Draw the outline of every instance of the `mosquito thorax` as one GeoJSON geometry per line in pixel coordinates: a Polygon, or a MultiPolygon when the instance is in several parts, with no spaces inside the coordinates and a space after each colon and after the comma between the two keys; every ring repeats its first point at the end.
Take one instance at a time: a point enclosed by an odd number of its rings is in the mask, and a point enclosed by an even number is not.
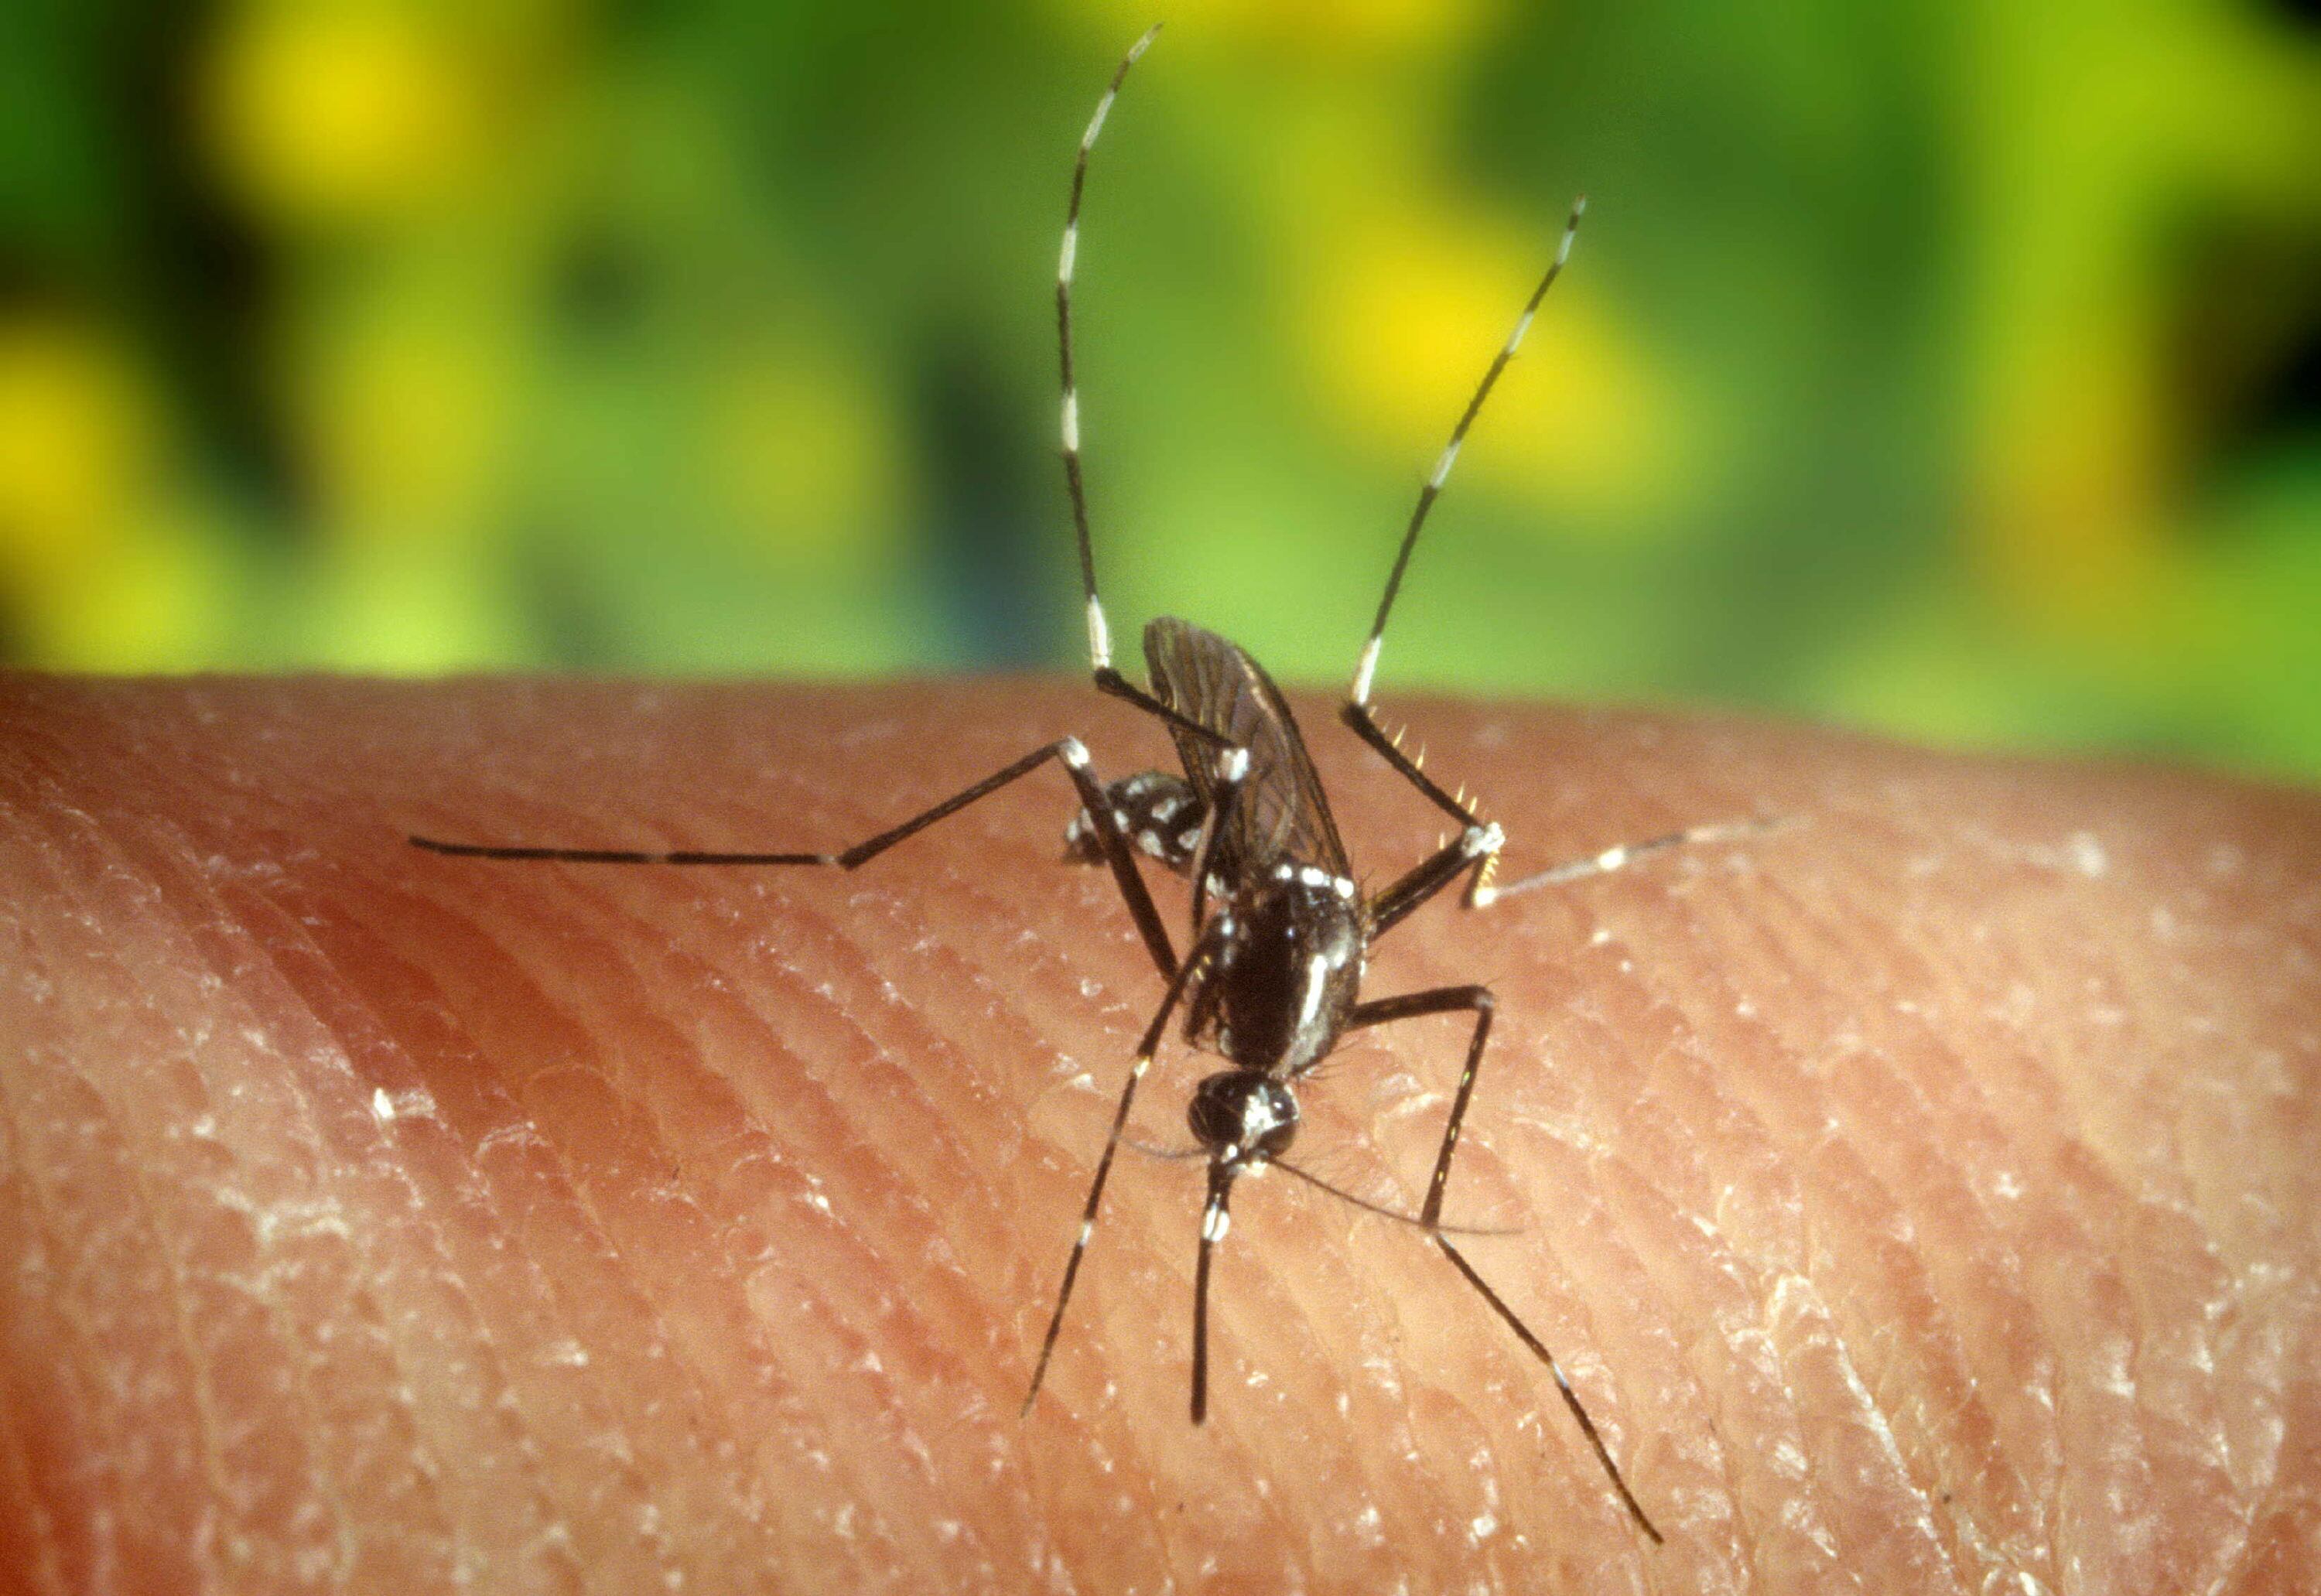
{"type": "Polygon", "coordinates": [[[1245,884],[1230,900],[1231,931],[1217,953],[1213,1044],[1237,1066],[1284,1077],[1297,1075],[1321,1060],[1333,1047],[1357,999],[1366,943],[1363,904],[1352,881],[1311,866],[1282,865],[1259,881],[1245,884]]]}
{"type": "Polygon", "coordinates": [[[1284,1154],[1295,1138],[1301,1110],[1294,1093],[1288,1085],[1257,1070],[1235,1069],[1211,1074],[1199,1084],[1188,1107],[1188,1125],[1200,1145],[1229,1162],[1260,1162],[1284,1154]]]}

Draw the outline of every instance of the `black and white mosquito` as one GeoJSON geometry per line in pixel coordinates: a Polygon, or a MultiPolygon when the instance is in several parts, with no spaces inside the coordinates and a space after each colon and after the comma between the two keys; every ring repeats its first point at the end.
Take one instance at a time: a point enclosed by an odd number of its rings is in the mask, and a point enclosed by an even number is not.
{"type": "Polygon", "coordinates": [[[1449,1178],[1493,1021],[1496,999],[1482,984],[1450,986],[1364,1000],[1358,994],[1371,945],[1462,877],[1468,907],[1617,869],[1652,852],[1753,829],[1754,824],[1695,827],[1493,886],[1504,835],[1463,798],[1443,789],[1377,723],[1370,695],[1385,628],[1420,533],[1475,419],[1568,259],[1586,201],[1576,202],[1552,259],[1451,433],[1410,516],[1340,717],[1459,829],[1456,836],[1371,897],[1361,892],[1290,707],[1264,670],[1237,644],[1174,617],[1155,618],[1143,632],[1150,688],[1138,688],[1113,665],[1109,625],[1098,592],[1081,461],[1079,405],[1074,369],[1070,304],[1088,160],[1128,73],[1160,31],[1156,25],[1128,50],[1077,148],[1055,289],[1061,378],[1060,442],[1081,572],[1095,688],[1149,713],[1170,730],[1183,768],[1100,781],[1080,741],[1064,736],[879,834],[837,853],[664,852],[467,844],[415,836],[411,843],[440,853],[496,860],[591,863],[855,868],[1052,760],[1063,765],[1081,800],[1066,838],[1072,858],[1107,865],[1165,988],[1134,1055],[1097,1163],[1023,1407],[1029,1413],[1052,1357],[1138,1089],[1180,1007],[1185,1041],[1227,1062],[1195,1089],[1187,1120],[1209,1168],[1195,1280],[1191,1418],[1201,1423],[1208,1406],[1207,1302],[1213,1250],[1226,1237],[1235,1180],[1273,1167],[1424,1232],[1548,1373],[1630,1516],[1650,1539],[1661,1540],[1552,1354],[1462,1254],[1442,1218],[1449,1178]],[[1378,1207],[1284,1161],[1300,1124],[1297,1086],[1351,1031],[1454,1011],[1473,1015],[1473,1028],[1425,1197],[1415,1217],[1378,1207]],[[1180,958],[1136,862],[1140,852],[1190,880],[1189,947],[1180,958]]]}

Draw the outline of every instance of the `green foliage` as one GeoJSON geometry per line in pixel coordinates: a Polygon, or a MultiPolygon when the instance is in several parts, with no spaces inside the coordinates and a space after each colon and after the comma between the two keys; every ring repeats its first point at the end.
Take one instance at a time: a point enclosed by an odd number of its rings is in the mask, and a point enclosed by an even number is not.
{"type": "MultiPolygon", "coordinates": [[[[1581,187],[1595,199],[1573,265],[1461,458],[1388,649],[1382,688],[1735,701],[1966,743],[2144,749],[2303,774],[2321,771],[2321,53],[2292,18],[2213,0],[1902,7],[1631,5],[1535,10],[1448,0],[1271,7],[1213,1],[1176,9],[1097,151],[1081,252],[1084,433],[1106,582],[1123,619],[1169,610],[1231,633],[1290,678],[1334,682],[1349,670],[1408,503],[1581,187]]],[[[21,663],[119,670],[297,666],[837,673],[1075,663],[1078,606],[1053,439],[1052,269],[1072,141],[1141,14],[1111,5],[393,4],[235,0],[191,23],[41,1],[0,27],[0,223],[13,269],[0,323],[0,644],[21,663]]]]}

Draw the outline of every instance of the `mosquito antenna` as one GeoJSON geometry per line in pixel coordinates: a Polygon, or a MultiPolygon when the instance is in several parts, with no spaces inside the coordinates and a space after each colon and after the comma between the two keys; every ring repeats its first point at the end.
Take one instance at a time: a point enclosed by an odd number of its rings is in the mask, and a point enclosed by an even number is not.
{"type": "Polygon", "coordinates": [[[1278,1158],[1267,1160],[1270,1165],[1373,1215],[1423,1229],[1429,1233],[1469,1236],[1504,1236],[1522,1234],[1517,1227],[1478,1227],[1431,1223],[1421,1218],[1374,1203],[1314,1173],[1278,1158]]]}
{"type": "Polygon", "coordinates": [[[1071,326],[1070,292],[1076,264],[1079,215],[1089,157],[1125,77],[1161,29],[1156,23],[1130,47],[1098,103],[1079,143],[1071,180],[1067,218],[1060,248],[1056,293],[1061,387],[1060,434],[1065,473],[1075,524],[1085,597],[1089,650],[1094,668],[1102,672],[1112,663],[1109,626],[1098,595],[1079,449],[1079,415],[1071,326]]]}
{"type": "MultiPolygon", "coordinates": [[[[1587,201],[1584,195],[1575,200],[1554,258],[1532,294],[1514,331],[1493,360],[1457,423],[1446,446],[1419,495],[1386,586],[1369,639],[1360,657],[1351,689],[1352,702],[1358,707],[1367,706],[1388,620],[1422,528],[1455,462],[1470,425],[1530,328],[1539,306],[1568,260],[1587,201]]],[[[1068,401],[1066,432],[1071,431],[1068,401]]]]}

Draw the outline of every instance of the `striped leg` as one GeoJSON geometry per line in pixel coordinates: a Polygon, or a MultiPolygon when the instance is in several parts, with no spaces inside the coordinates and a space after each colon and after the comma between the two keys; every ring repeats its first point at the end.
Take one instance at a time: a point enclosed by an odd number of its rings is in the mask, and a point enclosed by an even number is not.
{"type": "Polygon", "coordinates": [[[1105,1188],[1119,1146],[1137,1090],[1166,1032],[1167,1024],[1177,1005],[1213,952],[1217,939],[1212,934],[1198,941],[1172,977],[1162,1001],[1142,1037],[1115,1110],[1108,1138],[1095,1172],[1080,1222],[1022,1411],[1028,1415],[1042,1383],[1088,1246],[1092,1237],[1105,1188]]]}
{"type": "Polygon", "coordinates": [[[1440,1222],[1449,1176],[1495,1014],[1495,997],[1486,986],[1471,985],[1434,989],[1360,1004],[1350,1017],[1349,1028],[1368,1026],[1427,1015],[1470,1010],[1477,1019],[1419,1221],[1467,1281],[1551,1373],[1568,1408],[1631,1516],[1650,1539],[1659,1545],[1663,1538],[1635,1499],[1589,1415],[1553,1355],[1450,1240],[1440,1222]]]}
{"type": "Polygon", "coordinates": [[[1164,980],[1175,979],[1179,967],[1171,942],[1136,865],[1129,844],[1120,832],[1103,786],[1093,772],[1088,751],[1076,737],[1065,737],[1037,750],[957,794],[872,837],[838,853],[800,853],[615,850],[460,843],[414,834],[407,839],[414,846],[441,854],[499,861],[695,866],[815,866],[854,870],[902,842],[1055,759],[1066,766],[1095,828],[1096,837],[1140,934],[1164,980]]]}
{"type": "Polygon", "coordinates": [[[1617,871],[1655,853],[1685,845],[1733,840],[1770,831],[1782,823],[1770,817],[1752,817],[1747,820],[1698,825],[1662,834],[1637,844],[1616,845],[1588,857],[1559,864],[1505,885],[1479,884],[1469,895],[1470,906],[1478,907],[1540,888],[1563,884],[1617,871]]]}

